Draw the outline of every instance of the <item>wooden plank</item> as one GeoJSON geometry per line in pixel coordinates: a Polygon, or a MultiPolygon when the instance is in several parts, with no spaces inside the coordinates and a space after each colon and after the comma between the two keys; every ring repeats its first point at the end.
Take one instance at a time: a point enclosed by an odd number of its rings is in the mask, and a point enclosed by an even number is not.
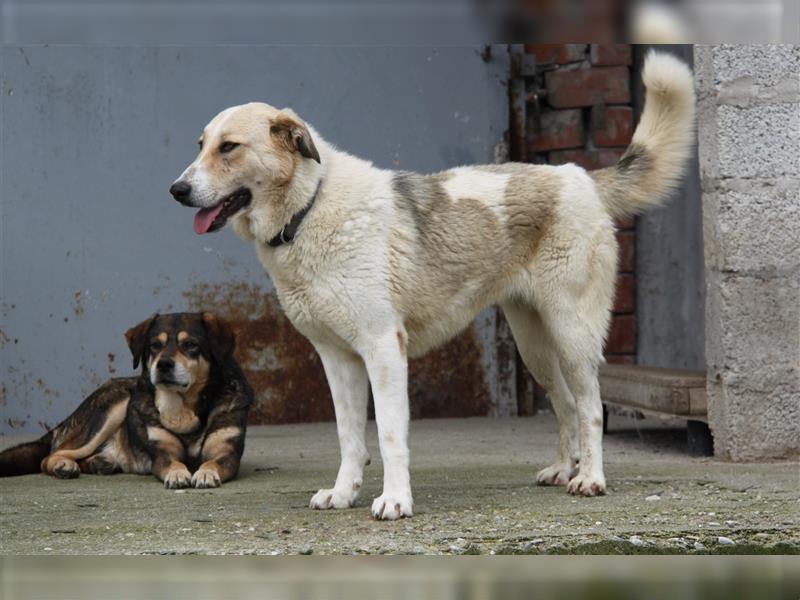
{"type": "Polygon", "coordinates": [[[689,390],[690,406],[690,413],[693,415],[703,416],[707,415],[707,398],[706,387],[701,388],[693,388],[689,390]]]}
{"type": "Polygon", "coordinates": [[[601,396],[604,402],[651,412],[676,416],[697,418],[706,415],[705,373],[701,371],[666,369],[625,365],[603,365],[600,370],[600,384],[601,396]]]}
{"type": "Polygon", "coordinates": [[[625,379],[684,388],[705,388],[706,375],[704,371],[659,368],[634,365],[605,364],[600,367],[600,376],[605,376],[625,379]]]}

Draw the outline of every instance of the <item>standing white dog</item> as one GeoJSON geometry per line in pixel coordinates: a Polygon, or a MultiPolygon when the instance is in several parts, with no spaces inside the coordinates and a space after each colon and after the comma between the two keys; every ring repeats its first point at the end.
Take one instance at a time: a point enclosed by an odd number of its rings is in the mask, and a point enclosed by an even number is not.
{"type": "Polygon", "coordinates": [[[650,53],[642,74],[647,89],[645,109],[629,148],[616,166],[589,173],[575,165],[553,166],[518,164],[461,167],[430,175],[383,170],[333,147],[293,112],[257,103],[228,108],[208,123],[200,139],[200,153],[169,190],[183,204],[199,208],[194,224],[197,234],[221,229],[230,218],[239,237],[254,242],[257,254],[274,283],[283,309],[296,328],[313,343],[322,360],[334,400],[342,461],[333,489],[322,489],[311,498],[312,509],[351,507],[358,497],[368,456],[364,437],[369,383],[372,387],[384,472],[383,493],[372,503],[372,515],[383,520],[412,515],[413,503],[409,475],[407,361],[446,341],[467,326],[483,307],[500,303],[526,365],[551,398],[559,421],[560,444],[556,462],[538,473],[539,485],[566,485],[569,493],[594,497],[606,491],[602,460],[602,412],[597,377],[613,299],[617,257],[613,217],[637,213],[663,200],[680,179],[692,147],[694,106],[693,78],[687,66],[669,55],[650,53]]]}

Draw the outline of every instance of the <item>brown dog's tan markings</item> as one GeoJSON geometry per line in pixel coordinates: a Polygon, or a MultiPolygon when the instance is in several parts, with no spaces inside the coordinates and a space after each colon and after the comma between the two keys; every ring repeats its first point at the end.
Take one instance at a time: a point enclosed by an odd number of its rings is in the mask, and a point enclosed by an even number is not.
{"type": "Polygon", "coordinates": [[[193,479],[196,483],[195,487],[213,487],[208,484],[213,482],[215,478],[220,482],[224,482],[232,478],[235,474],[238,464],[230,459],[235,455],[234,446],[235,441],[241,437],[241,428],[234,426],[227,426],[219,429],[208,435],[203,444],[201,456],[203,461],[193,479]]]}
{"type": "Polygon", "coordinates": [[[147,436],[154,454],[152,466],[152,471],[155,476],[165,483],[165,487],[170,488],[187,487],[190,481],[191,475],[183,461],[186,453],[183,443],[172,433],[160,427],[154,426],[147,426],[147,436]]]}
{"type": "Polygon", "coordinates": [[[117,431],[125,419],[129,398],[127,397],[117,403],[108,411],[106,420],[102,427],[87,442],[76,448],[61,447],[44,459],[41,464],[41,470],[47,474],[69,477],[71,472],[77,472],[79,468],[76,461],[86,458],[96,451],[109,437],[117,431]]]}
{"type": "Polygon", "coordinates": [[[199,420],[192,408],[184,400],[184,398],[175,393],[160,390],[156,390],[155,401],[159,416],[159,421],[169,430],[174,432],[183,434],[192,432],[199,426],[199,420]]]}
{"type": "Polygon", "coordinates": [[[247,413],[252,400],[252,391],[233,357],[235,339],[228,325],[210,313],[182,313],[170,315],[155,315],[128,330],[126,337],[133,356],[134,367],[142,366],[140,376],[110,380],[93,393],[63,422],[36,441],[14,447],[0,454],[0,476],[24,474],[40,470],[60,478],[78,477],[80,473],[109,474],[116,472],[154,474],[167,488],[194,487],[215,487],[236,476],[243,450],[247,413]]]}

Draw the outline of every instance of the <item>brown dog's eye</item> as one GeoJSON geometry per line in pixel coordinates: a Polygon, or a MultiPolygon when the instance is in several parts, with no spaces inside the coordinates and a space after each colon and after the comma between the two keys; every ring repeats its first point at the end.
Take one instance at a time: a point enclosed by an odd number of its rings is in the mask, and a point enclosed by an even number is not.
{"type": "Polygon", "coordinates": [[[199,347],[197,343],[192,341],[186,341],[183,345],[184,349],[189,352],[193,352],[197,351],[199,347]]]}
{"type": "Polygon", "coordinates": [[[220,145],[219,150],[220,154],[226,154],[230,152],[234,149],[240,145],[238,143],[230,142],[225,142],[220,145]]]}
{"type": "Polygon", "coordinates": [[[156,341],[151,342],[150,347],[151,351],[153,352],[157,352],[161,350],[164,346],[162,342],[156,340],[156,341]]]}

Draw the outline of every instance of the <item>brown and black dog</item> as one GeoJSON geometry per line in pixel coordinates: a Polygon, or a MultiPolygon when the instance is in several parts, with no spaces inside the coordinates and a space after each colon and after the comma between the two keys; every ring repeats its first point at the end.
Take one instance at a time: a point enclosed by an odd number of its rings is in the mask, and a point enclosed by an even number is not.
{"type": "Polygon", "coordinates": [[[142,363],[141,376],[112,379],[95,391],[63,422],[36,441],[19,445],[0,453],[0,476],[19,475],[41,471],[59,478],[77,478],[80,473],[109,474],[118,472],[155,475],[168,488],[214,488],[236,476],[244,447],[247,414],[254,394],[233,356],[235,338],[227,324],[211,313],[177,313],[154,316],[127,331],[126,338],[133,356],[134,370],[142,363]]]}

